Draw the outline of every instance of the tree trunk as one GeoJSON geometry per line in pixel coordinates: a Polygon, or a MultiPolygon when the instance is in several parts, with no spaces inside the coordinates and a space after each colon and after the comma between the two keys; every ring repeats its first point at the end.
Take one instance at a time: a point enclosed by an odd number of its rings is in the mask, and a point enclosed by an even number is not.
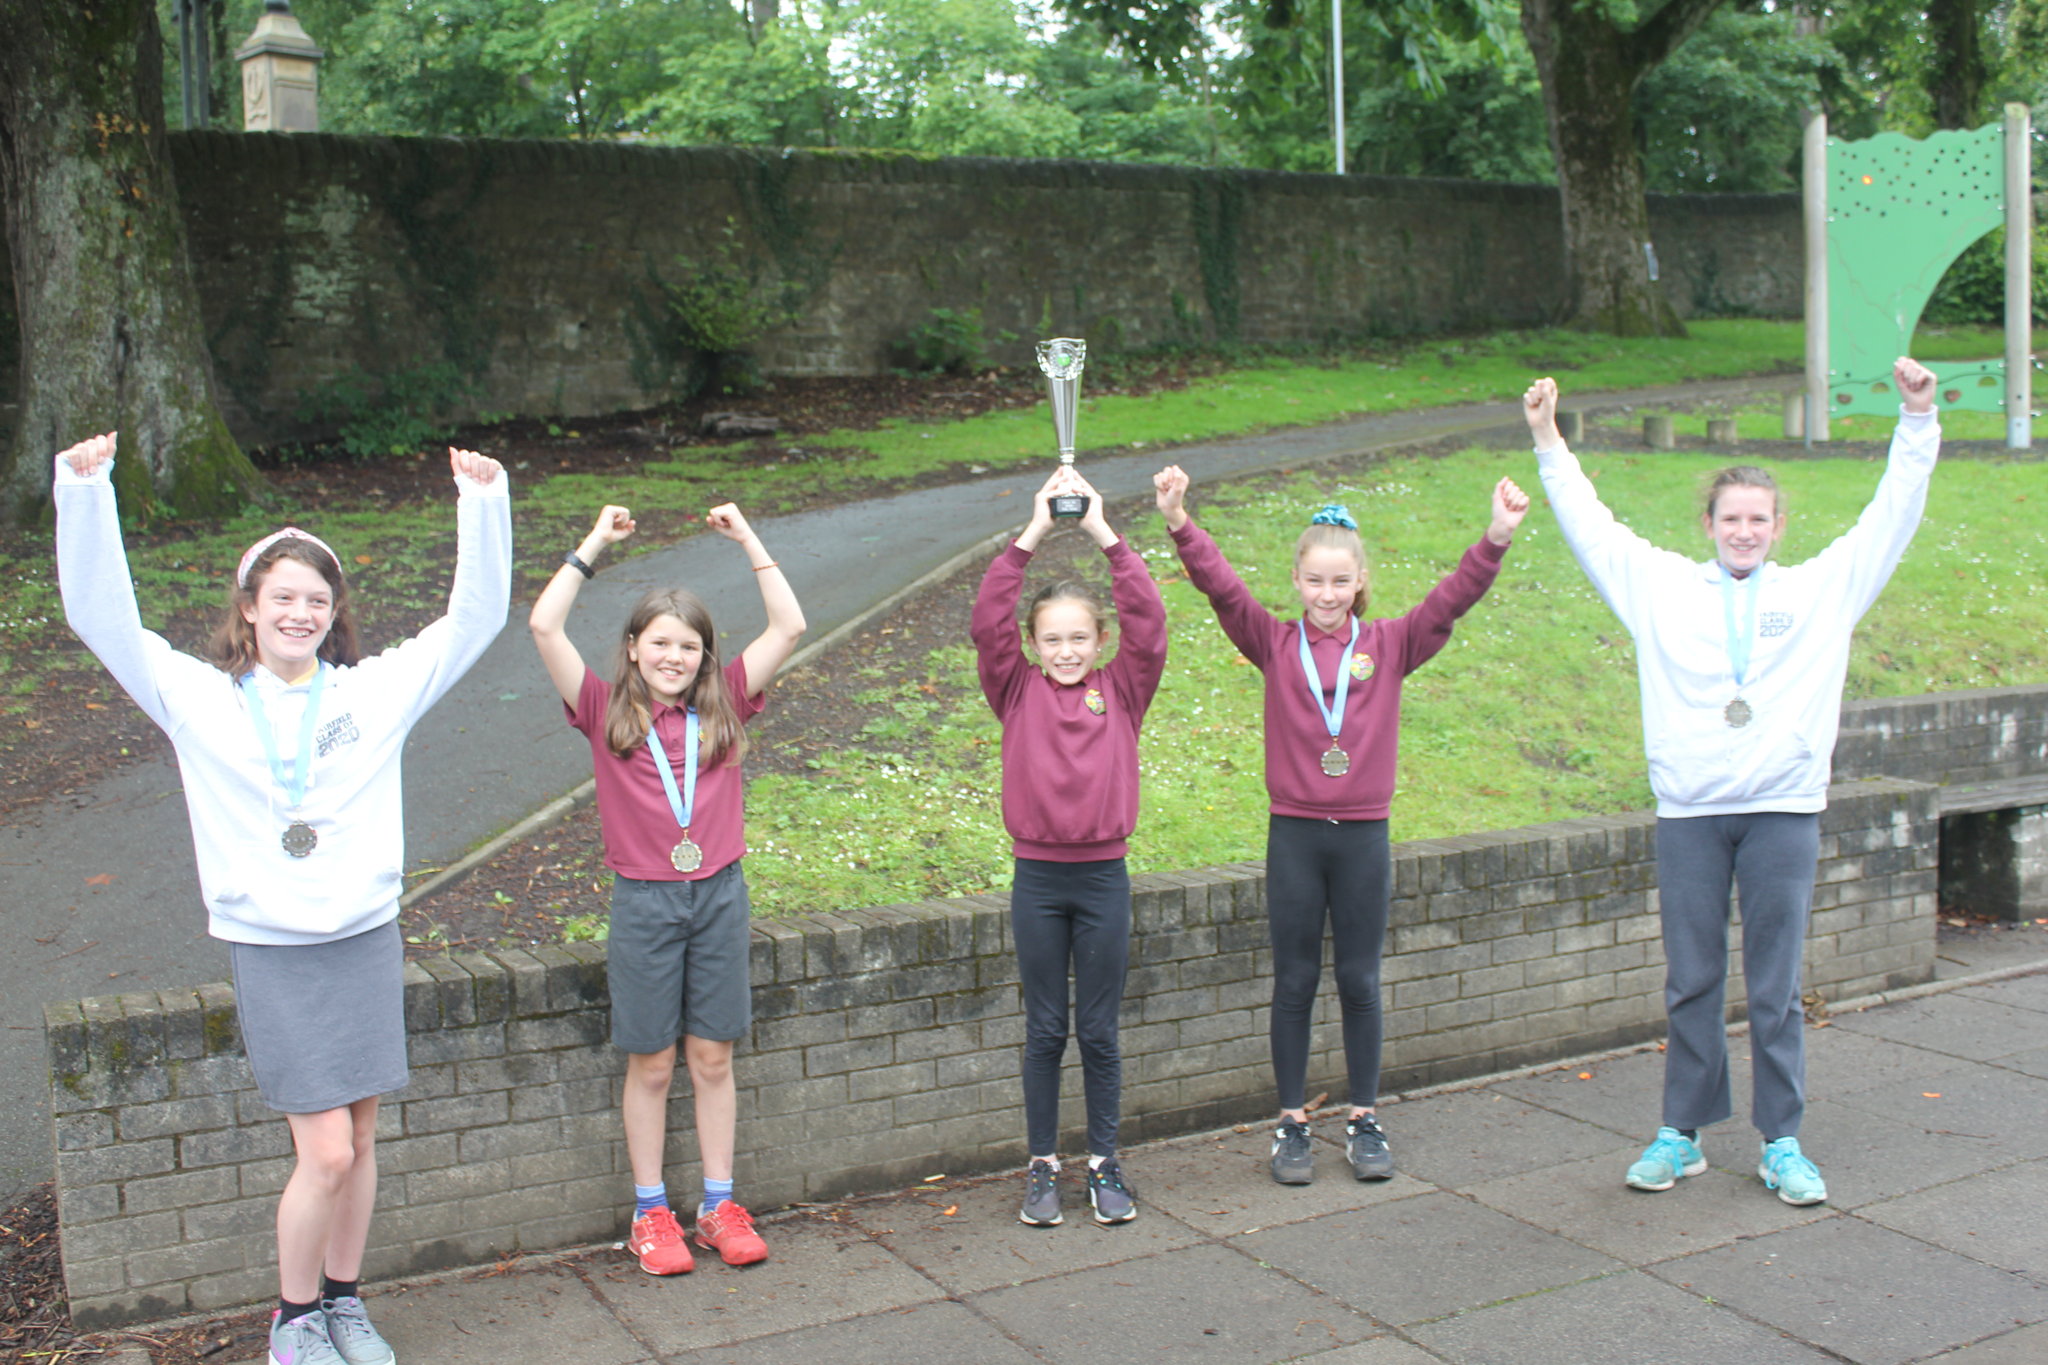
{"type": "Polygon", "coordinates": [[[1651,280],[1645,244],[1650,242],[1644,171],[1632,110],[1632,97],[1638,82],[1711,12],[1718,0],[1672,0],[1637,29],[1624,31],[1607,18],[1604,7],[1577,0],[1522,0],[1520,19],[1541,80],[1561,197],[1567,291],[1566,319],[1570,325],[1627,336],[1684,335],[1686,331],[1659,285],[1651,280]]]}
{"type": "Polygon", "coordinates": [[[117,428],[124,458],[116,467],[125,509],[136,515],[213,515],[239,508],[260,480],[228,432],[215,404],[210,363],[162,128],[162,48],[153,0],[0,0],[0,187],[15,281],[21,369],[19,420],[0,484],[0,512],[19,519],[39,515],[47,505],[53,453],[88,435],[117,428]]]}
{"type": "Polygon", "coordinates": [[[1930,0],[1926,12],[1930,53],[1927,86],[1936,125],[1944,129],[1970,129],[1977,125],[1986,77],[1976,0],[1930,0]]]}

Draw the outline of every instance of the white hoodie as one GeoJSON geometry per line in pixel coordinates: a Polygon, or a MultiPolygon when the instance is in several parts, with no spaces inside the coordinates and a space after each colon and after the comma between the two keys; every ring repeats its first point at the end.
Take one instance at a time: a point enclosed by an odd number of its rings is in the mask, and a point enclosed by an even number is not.
{"type": "MultiPolygon", "coordinates": [[[[1824,809],[1853,628],[1883,588],[1918,527],[1939,449],[1940,429],[1934,414],[1902,414],[1876,495],[1853,527],[1814,558],[1792,567],[1768,561],[1756,571],[1753,649],[1740,693],[1754,714],[1743,728],[1728,725],[1723,710],[1737,694],[1726,624],[1722,565],[1658,549],[1616,521],[1565,445],[1537,452],[1541,477],[1561,530],[1582,568],[1636,641],[1646,753],[1659,816],[1684,817],[1763,811],[1810,813],[1824,809]]],[[[1739,630],[1747,613],[1747,585],[1737,592],[1739,630]]]]}
{"type": "MultiPolygon", "coordinates": [[[[146,714],[170,736],[179,759],[211,935],[250,944],[310,944],[342,939],[378,927],[396,916],[404,861],[400,758],[407,731],[480,656],[504,625],[509,605],[511,543],[508,480],[503,473],[487,488],[458,477],[458,554],[448,613],[405,642],[348,668],[326,666],[304,804],[296,816],[315,828],[319,846],[303,860],[286,854],[279,841],[291,819],[238,681],[212,664],[175,650],[141,623],[118,524],[110,460],[91,478],[79,478],[62,458],[56,462],[57,562],[68,623],[146,714]]],[[[252,674],[287,775],[295,765],[310,682],[290,687],[259,664],[252,674]]]]}

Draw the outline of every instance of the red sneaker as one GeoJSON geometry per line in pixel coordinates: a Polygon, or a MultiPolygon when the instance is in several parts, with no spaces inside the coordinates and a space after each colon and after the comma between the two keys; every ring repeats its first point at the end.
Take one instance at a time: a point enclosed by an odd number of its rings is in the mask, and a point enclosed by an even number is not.
{"type": "Polygon", "coordinates": [[[670,1209],[662,1206],[634,1220],[627,1244],[628,1248],[638,1259],[640,1268],[648,1274],[660,1276],[689,1273],[694,1267],[694,1259],[674,1214],[670,1209]]]}
{"type": "Polygon", "coordinates": [[[695,1239],[699,1247],[717,1252],[728,1266],[741,1266],[766,1260],[768,1252],[764,1241],[754,1230],[750,1213],[735,1201],[727,1200],[709,1214],[700,1214],[695,1239]]]}

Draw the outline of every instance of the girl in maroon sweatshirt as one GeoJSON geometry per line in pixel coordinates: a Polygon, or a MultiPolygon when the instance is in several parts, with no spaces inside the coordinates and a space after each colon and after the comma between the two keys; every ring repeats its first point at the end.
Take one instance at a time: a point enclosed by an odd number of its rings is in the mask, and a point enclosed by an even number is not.
{"type": "Polygon", "coordinates": [[[1166,643],[1163,605],[1145,563],[1104,521],[1102,498],[1068,465],[1038,490],[1028,526],[987,570],[970,620],[982,689],[1002,725],[1003,809],[1015,856],[1011,912],[1026,1022],[1022,1066],[1030,1161],[1021,1221],[1039,1227],[1060,1223],[1057,1149],[1059,1072],[1068,1037],[1069,963],[1088,1119],[1089,1199],[1098,1223],[1122,1223],[1136,1216],[1135,1199],[1116,1162],[1121,1080],[1118,1020],[1128,958],[1132,906],[1124,853],[1138,814],[1138,733],[1163,671],[1166,643]],[[1090,508],[1079,524],[1108,557],[1123,643],[1110,663],[1097,667],[1112,634],[1094,591],[1071,581],[1041,589],[1030,603],[1022,632],[1035,664],[1019,650],[1017,606],[1027,564],[1053,522],[1048,500],[1064,491],[1085,494],[1090,508]]]}
{"type": "Polygon", "coordinates": [[[1191,582],[1209,597],[1227,636],[1265,676],[1265,770],[1270,802],[1266,894],[1275,972],[1270,1037],[1281,1115],[1269,1165],[1275,1181],[1304,1185],[1313,1178],[1305,1093],[1312,1006],[1319,981],[1325,921],[1331,925],[1350,1092],[1346,1158],[1360,1180],[1386,1179],[1395,1169],[1375,1114],[1382,1036],[1378,978],[1392,888],[1387,820],[1395,783],[1401,682],[1445,646],[1455,621],[1486,592],[1530,500],[1506,478],[1492,492],[1492,524],[1420,605],[1399,618],[1364,620],[1369,582],[1355,521],[1336,504],[1319,511],[1297,544],[1292,581],[1303,607],[1300,619],[1282,619],[1262,606],[1183,507],[1189,476],[1171,465],[1154,479],[1157,499],[1191,582]]]}

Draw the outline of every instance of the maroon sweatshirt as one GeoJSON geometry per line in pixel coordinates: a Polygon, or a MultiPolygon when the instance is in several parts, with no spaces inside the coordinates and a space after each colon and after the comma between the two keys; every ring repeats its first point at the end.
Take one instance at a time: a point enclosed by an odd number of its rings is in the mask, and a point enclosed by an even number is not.
{"type": "Polygon", "coordinates": [[[1334,635],[1315,630],[1301,617],[1282,619],[1260,605],[1207,534],[1190,521],[1172,534],[1191,582],[1209,597],[1227,636],[1265,676],[1264,717],[1267,785],[1273,814],[1316,819],[1367,820],[1387,818],[1396,781],[1402,680],[1438,653],[1450,637],[1454,621],[1482,597],[1494,580],[1506,549],[1482,537],[1412,611],[1399,618],[1364,620],[1350,662],[1352,679],[1337,741],[1351,759],[1347,773],[1333,778],[1322,771],[1321,758],[1332,742],[1322,713],[1312,698],[1300,658],[1300,633],[1306,629],[1325,705],[1334,705],[1337,674],[1351,630],[1347,623],[1334,635]]]}
{"type": "Polygon", "coordinates": [[[1030,553],[1013,544],[1002,551],[985,574],[970,621],[982,689],[1002,725],[1003,814],[1017,857],[1068,863],[1123,858],[1138,815],[1138,735],[1146,711],[1160,683],[1166,653],[1165,608],[1145,563],[1121,538],[1104,552],[1110,562],[1120,638],[1111,662],[1072,686],[1057,684],[1023,654],[1016,604],[1030,553]]]}

